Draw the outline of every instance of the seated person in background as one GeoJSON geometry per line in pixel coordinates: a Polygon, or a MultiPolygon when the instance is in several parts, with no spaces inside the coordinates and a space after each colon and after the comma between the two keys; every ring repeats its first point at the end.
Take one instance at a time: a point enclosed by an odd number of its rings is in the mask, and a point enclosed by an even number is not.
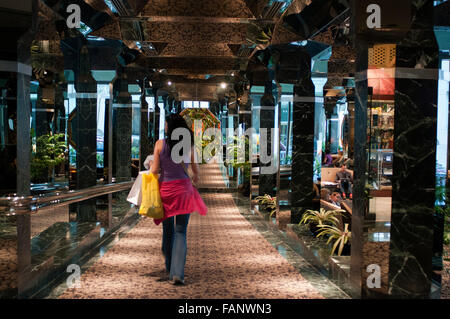
{"type": "Polygon", "coordinates": [[[328,202],[329,202],[330,198],[330,193],[329,189],[323,188],[321,188],[320,191],[320,199],[324,200],[328,202]]]}
{"type": "Polygon", "coordinates": [[[341,168],[336,174],[336,181],[338,184],[339,189],[342,195],[342,198],[345,200],[348,193],[349,198],[352,199],[352,187],[353,179],[351,173],[346,169],[346,165],[342,164],[341,168]]]}
{"type": "Polygon", "coordinates": [[[333,161],[332,157],[330,153],[330,150],[327,148],[323,154],[322,164],[326,167],[332,167],[332,163],[333,161]]]}
{"type": "Polygon", "coordinates": [[[339,207],[341,207],[340,202],[341,197],[339,193],[339,192],[336,191],[334,192],[330,195],[329,201],[330,203],[339,207]]]}
{"type": "Polygon", "coordinates": [[[338,151],[338,153],[337,157],[335,157],[332,163],[335,167],[342,167],[340,166],[344,163],[345,159],[344,156],[344,152],[342,151],[338,151]]]}
{"type": "Polygon", "coordinates": [[[345,164],[348,168],[353,169],[353,165],[354,167],[353,163],[354,163],[353,159],[349,158],[347,158],[344,163],[345,163],[345,164]]]}

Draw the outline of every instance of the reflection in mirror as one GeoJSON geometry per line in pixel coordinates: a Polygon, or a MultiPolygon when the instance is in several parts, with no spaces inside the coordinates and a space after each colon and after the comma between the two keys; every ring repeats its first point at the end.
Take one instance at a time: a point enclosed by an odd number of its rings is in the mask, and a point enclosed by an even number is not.
{"type": "MultiPolygon", "coordinates": [[[[449,77],[439,79],[438,90],[437,139],[436,160],[436,198],[434,222],[433,268],[433,275],[435,282],[440,283],[441,293],[441,298],[450,298],[450,213],[450,196],[448,180],[450,176],[448,168],[450,159],[449,146],[449,103],[450,81],[449,77]]],[[[441,58],[441,69],[444,74],[450,75],[450,58],[441,58]]]]}
{"type": "Polygon", "coordinates": [[[366,164],[367,179],[364,193],[366,205],[365,220],[366,230],[364,234],[363,261],[363,269],[372,264],[379,265],[381,272],[381,284],[380,288],[369,289],[364,281],[370,273],[363,272],[363,295],[388,295],[388,285],[391,217],[392,213],[392,186],[394,150],[395,73],[396,53],[396,44],[378,44],[369,49],[369,67],[367,71],[368,76],[367,121],[367,139],[366,148],[367,160],[366,164]]]}
{"type": "Polygon", "coordinates": [[[293,108],[293,99],[292,86],[283,84],[281,84],[283,92],[280,104],[280,141],[279,145],[280,163],[280,177],[278,195],[278,203],[279,207],[277,219],[278,228],[285,231],[287,224],[291,223],[291,218],[290,209],[291,211],[290,198],[291,179],[292,173],[292,130],[293,108]]]}
{"type": "Polygon", "coordinates": [[[140,149],[140,134],[141,112],[141,107],[140,103],[141,95],[141,88],[136,84],[134,85],[129,85],[129,89],[132,99],[132,120],[131,153],[131,167],[132,171],[131,176],[135,179],[139,173],[140,149]]]}
{"type": "Polygon", "coordinates": [[[251,88],[252,110],[252,116],[251,125],[254,130],[254,135],[252,139],[253,146],[252,148],[253,152],[252,156],[253,160],[251,166],[252,166],[251,173],[251,201],[252,205],[251,209],[255,209],[255,205],[259,206],[256,199],[259,195],[259,178],[260,162],[259,158],[260,150],[260,109],[262,93],[265,90],[261,87],[254,86],[251,88]]]}
{"type": "Polygon", "coordinates": [[[65,103],[64,94],[67,86],[64,77],[60,74],[45,70],[34,69],[33,78],[30,87],[30,95],[32,107],[31,118],[31,130],[30,130],[32,150],[31,151],[31,181],[32,185],[31,190],[33,194],[50,192],[59,189],[68,189],[68,160],[69,154],[66,137],[68,113],[67,104],[65,103]]]}

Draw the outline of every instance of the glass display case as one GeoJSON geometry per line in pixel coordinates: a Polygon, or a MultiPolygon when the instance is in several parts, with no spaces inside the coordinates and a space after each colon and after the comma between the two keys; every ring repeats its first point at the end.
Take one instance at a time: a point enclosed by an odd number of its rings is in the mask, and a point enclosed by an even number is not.
{"type": "Polygon", "coordinates": [[[292,122],[293,114],[292,99],[292,95],[288,96],[284,95],[282,98],[281,105],[280,131],[280,165],[292,165],[292,122]]]}
{"type": "Polygon", "coordinates": [[[392,186],[391,181],[392,174],[393,154],[393,149],[378,149],[376,150],[371,150],[369,154],[369,183],[375,190],[380,190],[386,187],[392,186]]]}
{"type": "Polygon", "coordinates": [[[373,107],[369,109],[368,137],[369,183],[374,189],[380,190],[384,188],[392,186],[391,181],[392,174],[393,154],[394,122],[394,105],[391,103],[382,101],[378,101],[373,104],[373,107]]]}

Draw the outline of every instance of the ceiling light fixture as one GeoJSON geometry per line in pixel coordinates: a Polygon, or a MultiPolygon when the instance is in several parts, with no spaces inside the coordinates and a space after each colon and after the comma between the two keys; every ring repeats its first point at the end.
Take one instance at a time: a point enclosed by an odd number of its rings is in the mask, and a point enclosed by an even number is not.
{"type": "Polygon", "coordinates": [[[170,81],[169,80],[167,84],[170,86],[172,85],[172,82],[170,81]]]}
{"type": "Polygon", "coordinates": [[[226,83],[221,83],[221,88],[224,89],[228,86],[227,85],[226,83]]]}

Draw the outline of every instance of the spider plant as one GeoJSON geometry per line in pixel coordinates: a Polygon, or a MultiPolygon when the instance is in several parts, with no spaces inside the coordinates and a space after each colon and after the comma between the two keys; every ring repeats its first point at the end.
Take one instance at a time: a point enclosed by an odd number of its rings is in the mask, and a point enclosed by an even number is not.
{"type": "Polygon", "coordinates": [[[348,229],[349,224],[346,223],[344,226],[344,230],[340,230],[340,229],[334,226],[326,225],[322,225],[319,233],[317,237],[328,235],[329,237],[327,243],[328,244],[333,240],[335,240],[331,253],[332,256],[338,247],[338,256],[341,256],[345,244],[347,244],[351,238],[351,233],[348,229]]]}
{"type": "Polygon", "coordinates": [[[303,216],[299,224],[299,225],[304,224],[316,224],[317,226],[321,226],[326,224],[337,225],[338,225],[339,221],[337,217],[338,216],[343,212],[345,212],[346,211],[341,209],[335,210],[328,210],[328,211],[323,208],[320,208],[320,211],[307,210],[303,215],[303,216]]]}
{"type": "Polygon", "coordinates": [[[257,201],[257,202],[268,210],[270,211],[270,218],[276,211],[276,197],[273,197],[267,194],[263,195],[265,196],[259,196],[254,199],[257,201]]]}

